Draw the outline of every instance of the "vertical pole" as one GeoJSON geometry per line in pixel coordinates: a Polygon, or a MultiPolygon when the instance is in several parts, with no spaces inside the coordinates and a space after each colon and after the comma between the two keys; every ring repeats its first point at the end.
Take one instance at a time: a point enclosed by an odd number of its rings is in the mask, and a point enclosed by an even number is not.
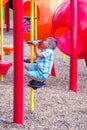
{"type": "MultiPolygon", "coordinates": [[[[34,0],[31,0],[30,7],[30,11],[31,25],[31,29],[30,36],[30,40],[34,40],[34,0]]],[[[30,110],[33,111],[34,111],[34,89],[32,88],[30,88],[30,110]]],[[[33,63],[34,59],[34,46],[32,45],[30,45],[30,53],[31,63],[33,63]]]]}
{"type": "Polygon", "coordinates": [[[5,20],[6,28],[6,32],[9,32],[9,3],[6,3],[5,8],[5,20]]]}
{"type": "Polygon", "coordinates": [[[0,0],[0,29],[1,33],[0,31],[1,35],[1,38],[0,36],[1,42],[1,60],[5,59],[4,58],[3,45],[4,47],[4,36],[3,23],[3,11],[2,4],[2,0],[0,0]]]}
{"type": "MultiPolygon", "coordinates": [[[[4,36],[3,23],[3,13],[2,0],[0,0],[0,36],[1,34],[0,38],[1,46],[0,44],[1,54],[1,59],[3,62],[4,56],[3,48],[4,44],[4,36]]],[[[0,80],[4,81],[2,80],[4,80],[4,76],[2,75],[0,75],[0,80]]]]}
{"type": "Polygon", "coordinates": [[[38,36],[36,35],[38,35],[37,32],[37,0],[35,0],[35,39],[36,41],[38,36]]]}
{"type": "Polygon", "coordinates": [[[14,123],[21,124],[23,123],[23,32],[22,23],[23,17],[22,19],[23,15],[23,9],[22,4],[23,6],[22,0],[13,0],[13,19],[14,35],[14,123]]]}
{"type": "Polygon", "coordinates": [[[77,11],[77,0],[71,0],[71,51],[70,66],[70,90],[71,90],[76,92],[77,90],[77,34],[78,28],[77,25],[78,27],[77,21],[78,23],[77,19],[78,21],[77,16],[78,18],[77,11]]]}
{"type": "Polygon", "coordinates": [[[62,53],[62,58],[63,62],[65,59],[65,55],[66,54],[62,53]]]}

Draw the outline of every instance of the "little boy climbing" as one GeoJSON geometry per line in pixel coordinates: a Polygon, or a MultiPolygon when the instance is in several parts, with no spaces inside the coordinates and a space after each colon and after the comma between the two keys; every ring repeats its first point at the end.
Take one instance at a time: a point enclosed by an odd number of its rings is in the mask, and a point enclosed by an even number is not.
{"type": "Polygon", "coordinates": [[[34,44],[34,49],[37,60],[38,61],[34,64],[30,63],[29,64],[25,64],[24,66],[28,73],[29,78],[33,78],[32,79],[29,83],[28,85],[33,88],[35,89],[39,88],[44,85],[46,84],[46,80],[50,74],[51,73],[51,69],[53,64],[53,49],[54,51],[57,45],[57,42],[55,38],[51,37],[49,37],[44,41],[43,42],[43,49],[40,51],[38,48],[38,42],[36,41],[32,41],[33,46],[34,44]]]}

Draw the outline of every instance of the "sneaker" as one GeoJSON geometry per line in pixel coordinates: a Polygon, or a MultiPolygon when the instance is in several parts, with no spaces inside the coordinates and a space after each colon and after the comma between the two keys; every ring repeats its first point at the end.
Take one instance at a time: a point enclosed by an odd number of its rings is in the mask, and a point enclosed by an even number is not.
{"type": "Polygon", "coordinates": [[[33,85],[31,84],[37,81],[35,80],[31,80],[30,82],[29,80],[28,86],[31,85],[33,85]]]}
{"type": "Polygon", "coordinates": [[[27,85],[30,87],[36,90],[37,89],[42,87],[43,86],[31,85],[27,85]]]}
{"type": "Polygon", "coordinates": [[[32,85],[36,85],[39,86],[46,85],[46,81],[45,80],[41,82],[39,81],[33,80],[29,82],[31,86],[32,85]]]}
{"type": "Polygon", "coordinates": [[[36,81],[37,80],[33,80],[29,81],[30,84],[34,84],[36,81]]]}
{"type": "Polygon", "coordinates": [[[34,89],[40,88],[45,85],[46,85],[46,81],[41,82],[37,81],[35,81],[30,84],[28,84],[28,86],[33,88],[34,89]]]}
{"type": "MultiPolygon", "coordinates": [[[[22,60],[26,63],[31,63],[30,59],[27,58],[27,59],[22,60]]],[[[38,62],[36,61],[38,60],[34,59],[34,63],[38,62]]]]}

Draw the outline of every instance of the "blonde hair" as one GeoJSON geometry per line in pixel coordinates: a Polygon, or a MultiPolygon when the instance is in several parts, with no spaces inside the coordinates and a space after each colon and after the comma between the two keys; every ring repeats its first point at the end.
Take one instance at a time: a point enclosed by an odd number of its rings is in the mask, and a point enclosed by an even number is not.
{"type": "Polygon", "coordinates": [[[48,43],[50,46],[50,48],[54,50],[56,48],[57,44],[57,40],[56,39],[52,37],[48,37],[47,40],[48,38],[48,43]]]}

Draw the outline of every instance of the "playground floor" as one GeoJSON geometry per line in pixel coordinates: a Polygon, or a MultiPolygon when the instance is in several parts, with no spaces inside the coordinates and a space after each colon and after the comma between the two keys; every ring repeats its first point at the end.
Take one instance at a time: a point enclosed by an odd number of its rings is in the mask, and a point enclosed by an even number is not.
{"type": "MultiPolygon", "coordinates": [[[[55,54],[54,61],[56,69],[57,75],[58,76],[54,77],[50,76],[47,80],[47,84],[46,86],[39,89],[35,90],[35,107],[34,112],[30,112],[30,89],[27,85],[28,81],[28,76],[27,78],[25,70],[24,72],[24,124],[20,125],[13,123],[13,87],[14,89],[13,82],[13,66],[9,69],[8,73],[4,79],[4,81],[0,81],[0,130],[87,130],[87,67],[86,69],[84,60],[81,60],[78,64],[78,89],[77,93],[73,92],[69,90],[69,64],[70,60],[68,56],[66,56],[64,62],[62,59],[62,53],[57,49],[56,48],[55,54]]],[[[13,40],[12,31],[11,29],[9,33],[5,33],[5,44],[13,44],[13,40]]],[[[29,55],[29,50],[27,44],[24,43],[24,56],[26,59],[29,55]]],[[[13,62],[13,57],[14,53],[10,54],[12,55],[5,55],[4,59],[13,62]]]]}

